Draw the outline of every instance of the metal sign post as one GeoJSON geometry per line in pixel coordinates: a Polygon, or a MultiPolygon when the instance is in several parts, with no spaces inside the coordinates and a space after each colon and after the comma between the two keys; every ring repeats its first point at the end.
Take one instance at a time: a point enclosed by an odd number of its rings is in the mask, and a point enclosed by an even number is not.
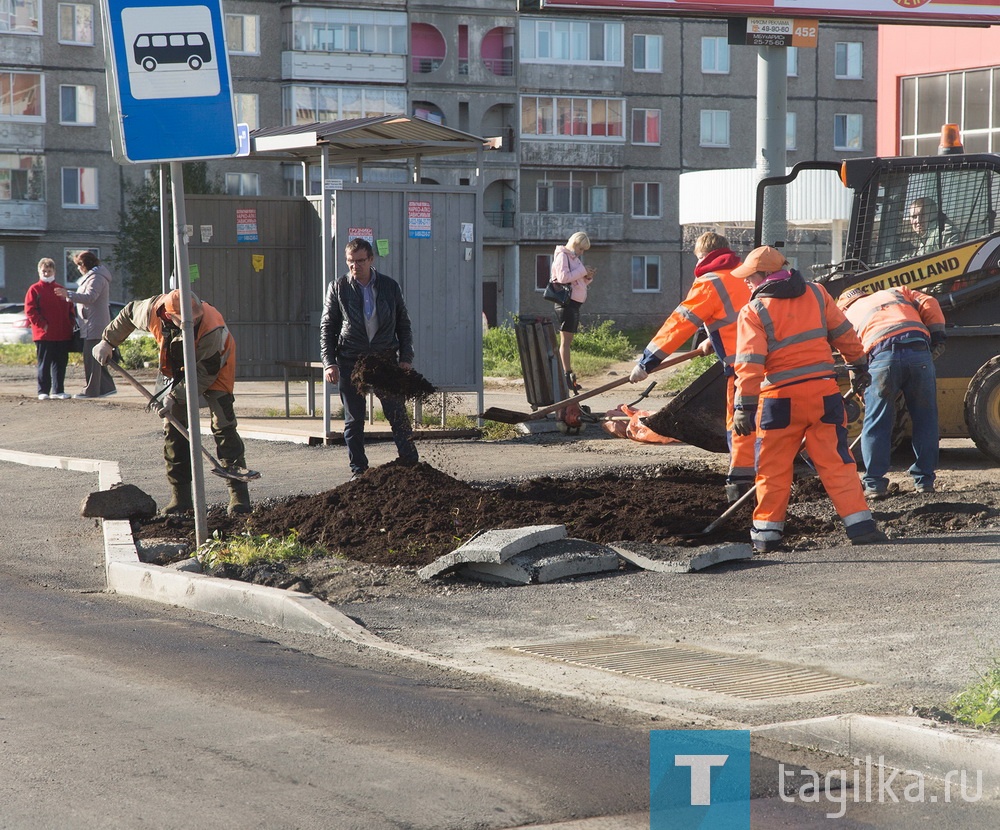
{"type": "MultiPolygon", "coordinates": [[[[179,3],[174,0],[101,0],[114,158],[121,164],[170,162],[175,270],[180,297],[184,364],[196,540],[199,545],[208,539],[198,402],[199,398],[190,289],[182,161],[233,156],[240,152],[221,0],[179,3]]],[[[161,183],[161,216],[165,214],[165,197],[161,183]]]]}

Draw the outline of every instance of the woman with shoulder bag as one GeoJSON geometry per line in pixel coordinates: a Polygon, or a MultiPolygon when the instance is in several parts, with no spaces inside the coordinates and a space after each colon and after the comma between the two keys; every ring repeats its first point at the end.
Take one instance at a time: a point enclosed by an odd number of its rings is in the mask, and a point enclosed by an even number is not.
{"type": "Polygon", "coordinates": [[[588,286],[596,273],[595,269],[586,267],[580,259],[581,254],[587,251],[591,245],[588,235],[582,231],[572,234],[566,244],[556,246],[551,265],[550,282],[571,288],[567,303],[556,305],[556,317],[559,324],[560,337],[559,356],[569,390],[577,393],[581,389],[571,365],[571,345],[574,334],[579,330],[580,310],[587,297],[588,286]]]}

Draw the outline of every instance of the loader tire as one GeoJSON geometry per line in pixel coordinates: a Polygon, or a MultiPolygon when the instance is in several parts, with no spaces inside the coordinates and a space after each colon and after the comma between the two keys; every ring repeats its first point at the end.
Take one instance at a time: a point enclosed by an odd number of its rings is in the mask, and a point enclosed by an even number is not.
{"type": "Polygon", "coordinates": [[[991,359],[980,368],[971,379],[964,399],[964,417],[969,434],[979,450],[994,461],[1000,462],[1000,356],[991,359]]]}

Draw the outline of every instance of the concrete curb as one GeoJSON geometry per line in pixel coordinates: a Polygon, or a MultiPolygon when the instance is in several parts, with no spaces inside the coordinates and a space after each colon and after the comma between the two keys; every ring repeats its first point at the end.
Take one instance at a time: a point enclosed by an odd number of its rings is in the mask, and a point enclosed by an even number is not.
{"type": "Polygon", "coordinates": [[[1000,794],[1000,742],[972,729],[944,727],[939,723],[916,717],[879,717],[857,714],[847,714],[775,724],[751,729],[753,734],[795,746],[813,748],[839,756],[861,759],[871,759],[874,763],[901,770],[915,771],[932,778],[959,783],[956,774],[964,770],[967,778],[974,780],[977,771],[983,771],[983,791],[994,796],[1000,794]]]}

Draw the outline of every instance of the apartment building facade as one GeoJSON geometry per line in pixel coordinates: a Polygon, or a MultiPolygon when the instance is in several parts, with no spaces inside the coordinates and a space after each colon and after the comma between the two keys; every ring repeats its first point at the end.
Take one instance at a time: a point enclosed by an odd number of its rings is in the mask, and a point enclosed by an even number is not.
{"type": "MultiPolygon", "coordinates": [[[[473,159],[424,160],[420,175],[425,182],[453,186],[483,180],[485,209],[478,226],[483,240],[484,310],[493,324],[516,314],[549,314],[552,307],[541,298],[553,247],[581,229],[594,241],[586,261],[599,270],[584,311],[587,320],[613,319],[621,327],[659,322],[691,283],[691,230],[678,225],[677,180],[680,172],[754,166],[756,149],[756,48],[728,45],[726,21],[641,15],[572,15],[519,11],[516,0],[472,0],[461,8],[432,0],[363,0],[349,8],[337,1],[273,2],[226,0],[226,32],[238,119],[255,128],[405,112],[497,141],[478,172],[473,159]]],[[[36,259],[88,246],[109,257],[124,197],[124,183],[147,172],[112,162],[98,4],[39,0],[0,0],[0,102],[0,275],[12,299],[32,282],[36,259]]],[[[788,49],[788,162],[874,154],[877,33],[875,26],[822,24],[817,49],[788,49]]],[[[210,163],[221,184],[233,196],[303,194],[303,171],[299,165],[229,158],[210,163]]],[[[366,181],[406,181],[413,173],[405,164],[365,169],[366,181]]],[[[321,192],[316,169],[305,186],[310,194],[321,192]]],[[[345,168],[334,175],[350,180],[357,171],[345,168]]]]}

